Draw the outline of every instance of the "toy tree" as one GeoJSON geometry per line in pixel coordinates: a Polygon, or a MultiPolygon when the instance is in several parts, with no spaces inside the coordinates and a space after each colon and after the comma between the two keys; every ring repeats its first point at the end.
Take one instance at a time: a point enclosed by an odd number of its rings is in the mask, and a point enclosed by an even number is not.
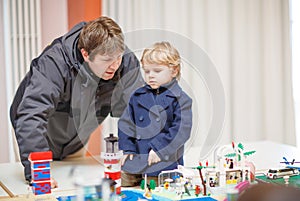
{"type": "Polygon", "coordinates": [[[225,155],[225,157],[231,158],[232,157],[236,157],[236,162],[244,162],[244,160],[247,156],[251,155],[257,151],[250,151],[244,152],[244,146],[240,143],[237,145],[239,146],[235,146],[234,142],[232,142],[232,147],[235,152],[236,153],[230,153],[225,155]]]}

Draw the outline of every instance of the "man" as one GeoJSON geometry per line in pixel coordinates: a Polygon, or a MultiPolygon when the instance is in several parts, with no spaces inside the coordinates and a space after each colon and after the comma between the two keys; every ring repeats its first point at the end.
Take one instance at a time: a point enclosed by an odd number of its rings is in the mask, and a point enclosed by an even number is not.
{"type": "Polygon", "coordinates": [[[113,20],[107,17],[101,17],[93,21],[86,23],[79,23],[69,32],[63,36],[54,40],[40,55],[32,61],[29,71],[19,86],[12,104],[10,112],[11,121],[15,132],[19,147],[21,161],[25,168],[24,173],[27,181],[31,181],[30,166],[28,156],[31,152],[52,150],[54,160],[62,160],[67,156],[81,150],[88,140],[93,130],[106,118],[109,113],[113,116],[120,116],[125,108],[131,93],[143,83],[139,70],[139,62],[135,56],[124,44],[124,37],[120,28],[113,20]]]}

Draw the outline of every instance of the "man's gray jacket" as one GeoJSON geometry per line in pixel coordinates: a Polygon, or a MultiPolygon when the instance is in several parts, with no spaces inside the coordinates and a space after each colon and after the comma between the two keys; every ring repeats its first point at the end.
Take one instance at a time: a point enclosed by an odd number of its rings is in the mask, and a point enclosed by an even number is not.
{"type": "Polygon", "coordinates": [[[54,160],[60,160],[73,153],[81,149],[87,142],[91,133],[105,118],[109,113],[113,116],[119,117],[125,108],[132,92],[143,84],[142,78],[139,69],[139,62],[133,53],[127,48],[126,48],[121,65],[111,80],[102,80],[95,76],[84,61],[82,56],[77,47],[78,40],[80,32],[85,23],[83,22],[74,27],[71,31],[61,37],[56,39],[36,58],[31,63],[30,70],[22,81],[17,91],[10,109],[10,116],[19,147],[21,161],[25,168],[25,176],[26,180],[31,180],[30,169],[30,164],[28,160],[28,155],[32,152],[52,150],[54,160]]]}

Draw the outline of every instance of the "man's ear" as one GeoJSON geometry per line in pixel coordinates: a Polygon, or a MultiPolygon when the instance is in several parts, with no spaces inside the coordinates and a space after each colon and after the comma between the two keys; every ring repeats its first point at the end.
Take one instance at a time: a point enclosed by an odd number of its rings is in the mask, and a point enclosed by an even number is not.
{"type": "Polygon", "coordinates": [[[87,51],[83,48],[80,49],[82,50],[80,50],[83,57],[86,62],[89,58],[89,55],[87,51]]]}

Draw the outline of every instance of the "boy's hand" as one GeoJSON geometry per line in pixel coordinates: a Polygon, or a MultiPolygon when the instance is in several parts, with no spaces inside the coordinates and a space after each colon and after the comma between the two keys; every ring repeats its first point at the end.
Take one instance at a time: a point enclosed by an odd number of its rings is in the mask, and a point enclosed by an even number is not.
{"type": "Polygon", "coordinates": [[[121,166],[123,166],[128,156],[129,156],[129,159],[132,160],[133,158],[133,154],[124,154],[121,160],[121,166]]]}
{"type": "Polygon", "coordinates": [[[150,165],[161,161],[161,160],[157,154],[151,149],[149,153],[148,162],[149,167],[150,165]]]}

